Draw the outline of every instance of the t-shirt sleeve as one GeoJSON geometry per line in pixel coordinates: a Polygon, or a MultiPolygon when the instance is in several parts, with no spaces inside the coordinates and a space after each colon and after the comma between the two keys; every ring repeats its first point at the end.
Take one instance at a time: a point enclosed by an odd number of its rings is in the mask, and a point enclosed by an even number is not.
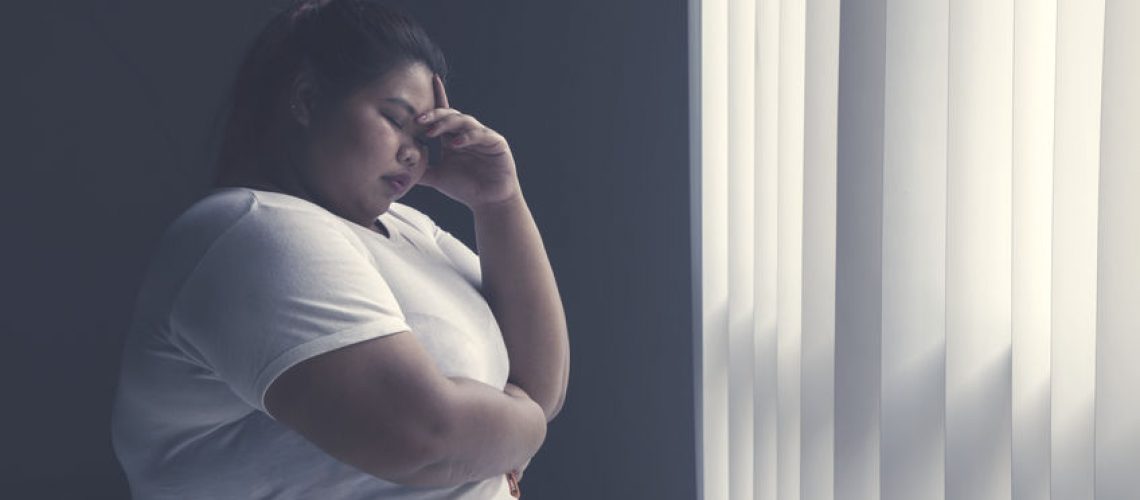
{"type": "Polygon", "coordinates": [[[205,364],[245,402],[264,413],[264,394],[274,379],[290,367],[306,359],[365,340],[410,329],[389,286],[357,239],[325,214],[278,210],[268,213],[254,208],[214,242],[182,286],[171,313],[172,331],[201,363],[205,364]]]}

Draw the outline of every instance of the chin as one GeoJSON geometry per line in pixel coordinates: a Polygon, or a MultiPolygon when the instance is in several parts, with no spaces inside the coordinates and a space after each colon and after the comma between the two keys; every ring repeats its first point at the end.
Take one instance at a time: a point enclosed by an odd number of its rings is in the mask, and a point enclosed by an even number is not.
{"type": "Polygon", "coordinates": [[[392,199],[378,203],[374,210],[377,218],[381,214],[386,213],[389,209],[392,203],[396,203],[396,199],[392,199]]]}

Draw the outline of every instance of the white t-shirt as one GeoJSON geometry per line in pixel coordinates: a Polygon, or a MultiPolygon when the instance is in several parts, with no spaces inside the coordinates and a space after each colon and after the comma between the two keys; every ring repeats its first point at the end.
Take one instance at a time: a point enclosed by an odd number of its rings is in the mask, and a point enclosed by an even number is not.
{"type": "Polygon", "coordinates": [[[466,246],[414,208],[394,202],[378,219],[388,229],[391,239],[344,219],[311,202],[285,194],[236,187],[216,189],[181,215],[164,234],[142,287],[125,347],[112,418],[113,444],[136,500],[201,498],[210,500],[280,498],[425,500],[430,499],[511,500],[505,474],[451,488],[409,487],[382,480],[334,459],[266,413],[263,398],[273,380],[290,367],[306,359],[365,340],[410,329],[446,376],[464,376],[502,389],[509,372],[507,352],[497,322],[479,290],[481,279],[478,257],[466,246]]]}

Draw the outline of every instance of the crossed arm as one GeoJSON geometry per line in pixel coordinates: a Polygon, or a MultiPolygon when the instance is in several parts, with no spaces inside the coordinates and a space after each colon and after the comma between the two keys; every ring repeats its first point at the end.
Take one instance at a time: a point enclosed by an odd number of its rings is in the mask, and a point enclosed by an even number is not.
{"type": "Polygon", "coordinates": [[[501,327],[512,365],[507,386],[503,391],[475,380],[444,376],[411,333],[402,332],[348,346],[299,363],[278,377],[266,392],[265,405],[272,417],[296,430],[331,456],[385,480],[413,486],[451,486],[495,476],[525,464],[538,450],[546,436],[546,425],[559,411],[565,398],[568,370],[568,342],[564,315],[552,272],[532,216],[522,197],[475,210],[476,231],[483,275],[483,291],[501,327]]]}
{"type": "Polygon", "coordinates": [[[373,475],[396,483],[420,486],[451,486],[503,474],[535,454],[545,437],[546,423],[542,409],[525,394],[506,392],[474,380],[443,376],[412,332],[399,332],[339,349],[299,363],[278,377],[266,392],[266,409],[274,418],[297,431],[331,456],[373,475]]]}
{"type": "Polygon", "coordinates": [[[502,202],[473,209],[478,250],[482,273],[483,293],[498,321],[508,352],[511,366],[508,380],[518,385],[543,408],[547,421],[553,420],[562,407],[567,389],[569,368],[569,347],[566,320],[553,272],[534,219],[520,191],[519,195],[502,202]]]}

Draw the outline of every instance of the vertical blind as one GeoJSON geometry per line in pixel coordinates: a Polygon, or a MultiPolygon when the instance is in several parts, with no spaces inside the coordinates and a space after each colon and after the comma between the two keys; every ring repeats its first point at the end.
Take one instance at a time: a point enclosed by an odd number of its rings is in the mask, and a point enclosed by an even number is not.
{"type": "Polygon", "coordinates": [[[698,488],[703,500],[987,500],[1136,500],[1140,494],[1140,84],[1140,0],[690,0],[693,232],[697,364],[698,488]]]}

